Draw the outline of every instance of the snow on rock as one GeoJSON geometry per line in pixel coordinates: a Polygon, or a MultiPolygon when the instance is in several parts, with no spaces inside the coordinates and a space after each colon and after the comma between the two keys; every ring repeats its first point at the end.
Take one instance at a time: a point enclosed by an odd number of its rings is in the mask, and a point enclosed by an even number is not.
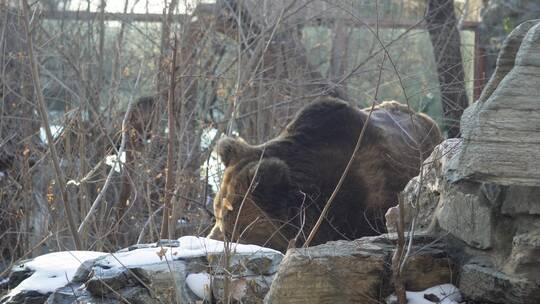
{"type": "Polygon", "coordinates": [[[185,236],[175,240],[161,240],[156,243],[135,245],[121,250],[115,253],[106,253],[77,251],[52,253],[38,257],[17,267],[30,276],[19,284],[8,296],[0,299],[0,303],[22,303],[18,299],[27,299],[36,292],[47,297],[52,292],[51,298],[60,297],[75,300],[79,298],[91,297],[92,299],[113,298],[117,296],[111,289],[119,293],[131,303],[151,303],[152,299],[169,302],[170,290],[178,290],[177,300],[183,303],[190,303],[211,298],[212,293],[218,299],[223,298],[222,289],[226,280],[231,284],[232,298],[251,303],[253,299],[262,299],[266,293],[283,256],[279,251],[254,245],[221,242],[203,237],[185,236]],[[226,246],[230,246],[230,269],[225,270],[221,262],[226,246]],[[153,287],[153,292],[148,292],[146,285],[138,282],[145,282],[153,287]],[[89,259],[94,260],[80,268],[81,264],[89,259]]]}
{"type": "MultiPolygon", "coordinates": [[[[178,247],[161,246],[142,248],[136,250],[114,253],[99,261],[101,265],[107,265],[111,267],[121,267],[140,266],[158,263],[168,260],[168,261],[223,253],[225,249],[225,244],[224,242],[202,237],[190,236],[185,236],[178,239],[179,245],[178,247]]],[[[274,253],[281,254],[279,251],[255,245],[247,245],[234,243],[230,243],[231,248],[231,252],[243,254],[268,253],[274,253]]]]}
{"type": "Polygon", "coordinates": [[[16,267],[23,267],[33,272],[31,276],[24,280],[15,288],[11,290],[7,297],[11,297],[23,291],[32,290],[42,294],[47,294],[54,291],[58,288],[63,287],[71,281],[78,267],[84,262],[104,255],[106,253],[89,251],[65,251],[46,254],[38,257],[16,267]]]}
{"type": "MultiPolygon", "coordinates": [[[[458,304],[461,300],[461,295],[458,289],[454,285],[450,284],[441,284],[443,285],[438,285],[419,292],[412,292],[408,291],[406,292],[407,304],[431,304],[435,303],[444,304],[458,304]]],[[[394,294],[385,299],[387,304],[392,304],[397,303],[397,298],[394,294]]]]}
{"type": "MultiPolygon", "coordinates": [[[[180,245],[179,250],[182,251],[182,257],[190,257],[202,255],[223,253],[225,249],[225,243],[221,241],[211,239],[202,237],[190,236],[185,236],[178,239],[180,245]]],[[[245,254],[262,252],[269,253],[274,253],[281,254],[279,251],[255,245],[249,245],[233,243],[230,243],[231,248],[231,252],[245,254]]]]}
{"type": "Polygon", "coordinates": [[[136,273],[139,279],[146,282],[152,282],[156,292],[170,290],[173,284],[179,292],[180,302],[185,303],[190,303],[210,298],[211,293],[215,299],[224,299],[223,288],[226,280],[231,287],[231,295],[235,300],[251,303],[253,299],[262,299],[268,290],[273,277],[283,257],[281,252],[271,249],[258,246],[224,242],[196,236],[185,236],[175,240],[161,240],[157,243],[129,247],[118,252],[107,255],[95,261],[91,268],[91,278],[85,282],[86,289],[95,297],[104,297],[109,291],[108,286],[114,285],[118,290],[133,280],[131,279],[132,273],[136,273]],[[223,269],[222,260],[227,245],[231,254],[229,262],[231,267],[227,270],[223,269]],[[171,281],[171,270],[174,277],[171,281]]]}
{"type": "Polygon", "coordinates": [[[207,273],[196,273],[190,274],[186,277],[186,284],[195,295],[204,300],[209,300],[211,296],[210,283],[211,285],[211,276],[207,273]]]}

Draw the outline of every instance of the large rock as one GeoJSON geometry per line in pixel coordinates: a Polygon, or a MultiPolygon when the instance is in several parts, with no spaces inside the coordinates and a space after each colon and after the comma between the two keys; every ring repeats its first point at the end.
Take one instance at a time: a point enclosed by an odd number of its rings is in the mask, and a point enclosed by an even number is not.
{"type": "Polygon", "coordinates": [[[480,100],[467,108],[462,118],[461,127],[464,140],[463,148],[454,166],[453,179],[471,178],[480,181],[509,185],[540,186],[540,107],[540,30],[540,24],[537,20],[527,22],[516,28],[505,41],[505,45],[499,57],[497,69],[480,100]],[[519,51],[515,51],[519,45],[519,51]]]}
{"type": "Polygon", "coordinates": [[[532,231],[514,236],[512,244],[512,251],[503,269],[504,269],[505,273],[526,278],[540,286],[540,228],[532,231]]]}
{"type": "MultiPolygon", "coordinates": [[[[395,247],[395,240],[393,235],[384,235],[376,237],[367,237],[352,241],[336,241],[313,247],[293,249],[289,250],[284,258],[268,294],[265,299],[265,303],[372,303],[385,297],[391,293],[390,278],[391,272],[389,268],[392,254],[395,247]]],[[[430,237],[416,237],[412,251],[416,253],[410,257],[405,273],[405,283],[408,290],[419,291],[438,284],[452,282],[452,263],[445,253],[440,244],[430,237]]]]}
{"type": "Polygon", "coordinates": [[[436,214],[437,223],[440,229],[451,234],[460,239],[472,247],[480,249],[487,249],[492,247],[492,243],[495,226],[495,218],[494,211],[488,200],[483,194],[479,185],[473,182],[465,181],[458,184],[445,183],[436,214]]]}
{"type": "Polygon", "coordinates": [[[540,187],[539,187],[510,186],[506,192],[505,198],[502,204],[501,209],[501,213],[507,215],[516,215],[521,214],[540,215],[540,187]]]}
{"type": "MultiPolygon", "coordinates": [[[[423,162],[421,173],[410,181],[405,188],[402,193],[405,206],[405,226],[408,227],[411,223],[413,218],[415,218],[415,230],[430,233],[434,231],[435,218],[434,215],[445,187],[446,182],[443,177],[443,174],[447,169],[449,161],[461,150],[462,139],[449,139],[444,141],[436,147],[429,157],[423,162]]],[[[388,232],[395,232],[395,227],[389,224],[387,227],[388,232]]],[[[387,224],[393,222],[387,220],[387,224]]]]}
{"type": "MultiPolygon", "coordinates": [[[[462,139],[448,139],[435,148],[433,152],[423,164],[421,174],[410,181],[402,193],[404,204],[404,211],[405,227],[409,227],[415,218],[415,230],[430,233],[444,231],[462,240],[472,247],[486,249],[491,247],[495,222],[492,201],[497,199],[491,197],[486,189],[490,189],[488,185],[483,185],[473,181],[463,180],[456,183],[451,183],[445,175],[453,161],[462,149],[462,139]]],[[[395,227],[387,225],[388,231],[395,232],[395,227]]],[[[392,221],[386,220],[389,225],[392,221]]]]}
{"type": "Polygon", "coordinates": [[[474,264],[467,264],[460,268],[459,289],[465,298],[483,303],[518,304],[535,304],[540,303],[540,285],[527,279],[510,276],[504,273],[482,265],[474,264]]]}
{"type": "MultiPolygon", "coordinates": [[[[404,212],[405,226],[409,227],[415,217],[415,230],[430,234],[437,233],[449,234],[463,241],[472,248],[481,249],[491,249],[496,241],[500,244],[494,250],[500,252],[503,256],[511,250],[511,241],[514,234],[526,234],[540,226],[540,195],[540,187],[516,186],[506,186],[467,179],[452,181],[454,167],[464,145],[462,139],[449,139],[437,146],[431,156],[424,162],[422,174],[412,179],[402,193],[404,204],[404,212]]],[[[388,225],[388,232],[395,232],[395,227],[388,225]]]]}
{"type": "MultiPolygon", "coordinates": [[[[441,143],[424,163],[422,175],[411,180],[402,193],[406,226],[409,228],[414,217],[417,230],[437,235],[448,242],[448,253],[464,267],[460,267],[459,285],[464,297],[476,301],[489,301],[495,303],[537,303],[534,296],[531,301],[529,295],[540,294],[540,214],[539,187],[534,187],[511,185],[506,186],[469,179],[452,180],[455,161],[466,144],[459,139],[452,139],[441,143]]],[[[387,214],[387,218],[398,215],[396,206],[395,209],[387,214]]]]}

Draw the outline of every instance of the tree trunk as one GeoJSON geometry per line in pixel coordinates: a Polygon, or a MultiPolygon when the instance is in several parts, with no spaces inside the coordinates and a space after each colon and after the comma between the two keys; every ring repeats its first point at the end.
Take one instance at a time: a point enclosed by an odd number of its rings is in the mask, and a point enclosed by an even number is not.
{"type": "Polygon", "coordinates": [[[437,65],[437,69],[440,86],[444,123],[448,138],[460,137],[460,119],[464,109],[468,106],[468,100],[465,87],[464,78],[464,72],[460,47],[460,35],[454,10],[454,0],[429,0],[426,18],[427,25],[437,65]]]}

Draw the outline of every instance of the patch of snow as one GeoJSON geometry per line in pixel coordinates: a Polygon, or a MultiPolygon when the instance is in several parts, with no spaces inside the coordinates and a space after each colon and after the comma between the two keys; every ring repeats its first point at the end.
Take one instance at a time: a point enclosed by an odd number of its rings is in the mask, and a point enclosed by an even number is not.
{"type": "Polygon", "coordinates": [[[215,128],[205,128],[207,129],[203,129],[201,136],[201,141],[200,145],[201,151],[203,151],[209,148],[212,143],[212,141],[217,133],[218,130],[215,128]]]}
{"type": "MultiPolygon", "coordinates": [[[[182,252],[181,257],[192,257],[209,254],[217,254],[225,252],[225,243],[221,241],[211,239],[202,237],[190,236],[185,236],[178,239],[180,246],[179,248],[182,252]]],[[[231,251],[236,253],[247,254],[261,252],[282,254],[276,250],[255,245],[251,245],[234,243],[229,243],[231,247],[231,251]]]]}
{"type": "MultiPolygon", "coordinates": [[[[412,292],[408,291],[406,292],[407,304],[431,304],[435,303],[442,304],[457,304],[462,300],[461,295],[457,287],[451,284],[442,284],[427,289],[419,292],[412,292]],[[428,300],[423,296],[433,294],[440,300],[438,301],[432,301],[428,300]]],[[[386,299],[387,304],[397,303],[397,297],[393,294],[386,299]]]]}
{"type": "Polygon", "coordinates": [[[125,164],[126,160],[126,153],[124,152],[122,152],[119,158],[117,154],[115,154],[106,156],[105,163],[107,165],[111,167],[117,172],[121,172],[121,165],[119,164],[125,164]]]}
{"type": "MultiPolygon", "coordinates": [[[[100,261],[100,263],[111,267],[134,266],[139,266],[159,263],[165,260],[176,260],[184,258],[189,258],[205,256],[209,254],[219,254],[224,252],[225,245],[224,242],[202,237],[190,236],[185,236],[178,239],[180,247],[170,247],[166,246],[160,247],[141,248],[136,250],[114,253],[100,261]]],[[[269,253],[274,253],[281,254],[279,251],[255,245],[250,245],[230,243],[231,252],[246,254],[253,254],[262,252],[269,253]]]]}
{"type": "Polygon", "coordinates": [[[211,278],[208,273],[196,273],[190,274],[186,277],[186,284],[192,292],[196,295],[201,299],[206,300],[210,299],[210,290],[211,278]]]}
{"type": "Polygon", "coordinates": [[[24,267],[29,269],[34,272],[31,276],[21,282],[16,288],[12,289],[7,296],[11,297],[25,290],[33,290],[42,294],[46,294],[54,291],[59,288],[64,286],[71,281],[78,267],[84,262],[91,259],[95,259],[106,254],[101,252],[83,251],[65,251],[46,254],[38,257],[24,264],[24,267]]]}
{"type": "MultiPolygon", "coordinates": [[[[57,125],[50,125],[50,128],[53,139],[56,139],[61,133],[63,129],[63,126],[57,125]]],[[[46,144],[48,144],[46,133],[44,127],[41,127],[39,131],[39,135],[42,142],[46,144]]]]}

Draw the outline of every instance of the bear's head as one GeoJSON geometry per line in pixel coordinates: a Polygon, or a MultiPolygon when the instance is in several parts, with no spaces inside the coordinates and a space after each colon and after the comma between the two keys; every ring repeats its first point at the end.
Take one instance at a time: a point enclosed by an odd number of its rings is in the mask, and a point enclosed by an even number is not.
{"type": "Polygon", "coordinates": [[[296,191],[291,179],[289,166],[281,159],[265,154],[264,146],[250,146],[241,139],[225,138],[218,143],[216,151],[225,166],[225,170],[220,189],[214,200],[214,212],[216,219],[216,223],[208,237],[220,240],[237,241],[250,244],[255,244],[281,250],[286,250],[290,237],[291,225],[288,221],[296,191]]]}

